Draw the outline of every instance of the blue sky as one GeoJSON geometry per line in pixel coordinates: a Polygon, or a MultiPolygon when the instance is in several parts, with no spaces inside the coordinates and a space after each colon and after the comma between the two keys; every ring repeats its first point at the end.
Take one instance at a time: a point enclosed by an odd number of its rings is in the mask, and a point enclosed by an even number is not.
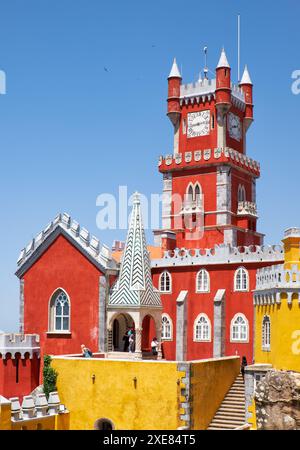
{"type": "Polygon", "coordinates": [[[59,212],[66,211],[108,245],[116,238],[124,239],[126,231],[101,231],[96,228],[96,196],[104,192],[117,194],[119,185],[127,185],[129,193],[138,190],[147,195],[161,191],[162,181],[157,169],[157,156],[170,152],[172,145],[172,128],[166,116],[167,78],[174,55],[182,68],[185,83],[194,81],[203,65],[203,46],[208,45],[208,66],[214,71],[221,48],[224,44],[234,78],[237,74],[236,59],[236,17],[240,12],[242,27],[242,64],[247,63],[255,86],[255,121],[248,134],[248,155],[261,162],[262,177],[258,184],[259,230],[266,233],[266,243],[279,243],[285,228],[300,225],[298,194],[300,154],[300,128],[299,124],[300,96],[291,93],[292,71],[300,69],[299,30],[300,5],[298,1],[218,1],[210,2],[168,0],[103,2],[99,0],[11,0],[1,1],[0,28],[0,67],[7,75],[7,94],[0,96],[0,146],[1,150],[0,183],[1,220],[0,225],[0,329],[15,331],[18,325],[18,280],[14,274],[19,251],[59,212]]]}

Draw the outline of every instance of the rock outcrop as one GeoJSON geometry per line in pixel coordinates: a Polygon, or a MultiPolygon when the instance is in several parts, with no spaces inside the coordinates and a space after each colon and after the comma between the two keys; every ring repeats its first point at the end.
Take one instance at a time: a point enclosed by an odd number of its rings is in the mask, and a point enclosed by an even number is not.
{"type": "Polygon", "coordinates": [[[258,430],[300,430],[300,373],[285,371],[279,371],[271,370],[257,385],[255,395],[256,408],[257,426],[258,430]]]}

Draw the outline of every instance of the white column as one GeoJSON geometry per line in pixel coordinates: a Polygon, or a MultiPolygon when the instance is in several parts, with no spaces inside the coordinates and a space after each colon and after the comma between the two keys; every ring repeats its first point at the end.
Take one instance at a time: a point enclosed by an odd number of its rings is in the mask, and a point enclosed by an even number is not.
{"type": "Polygon", "coordinates": [[[142,359],[142,329],[138,328],[136,328],[135,331],[135,358],[138,359],[142,359]]]}

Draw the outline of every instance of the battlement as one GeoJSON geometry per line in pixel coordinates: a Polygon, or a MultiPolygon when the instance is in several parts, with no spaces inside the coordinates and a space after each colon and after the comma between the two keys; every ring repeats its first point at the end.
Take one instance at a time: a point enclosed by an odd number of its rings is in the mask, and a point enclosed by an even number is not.
{"type": "Polygon", "coordinates": [[[21,358],[25,358],[26,353],[32,359],[34,355],[39,358],[40,354],[39,335],[35,334],[18,334],[14,333],[8,334],[9,333],[0,334],[0,354],[4,360],[9,353],[13,359],[15,358],[17,353],[20,353],[21,358]]]}
{"type": "Polygon", "coordinates": [[[50,392],[48,401],[44,393],[40,393],[24,396],[22,402],[19,401],[19,397],[11,397],[8,401],[8,399],[0,395],[0,430],[46,430],[69,429],[68,420],[69,413],[64,404],[61,404],[60,399],[57,392],[50,392]]]}
{"type": "Polygon", "coordinates": [[[299,238],[300,236],[300,228],[298,227],[292,227],[285,230],[284,235],[285,238],[291,237],[295,237],[299,238]]]}
{"type": "Polygon", "coordinates": [[[227,264],[238,264],[264,262],[276,262],[283,261],[284,257],[283,247],[279,245],[269,246],[234,247],[225,244],[223,245],[217,245],[212,249],[179,249],[164,251],[164,256],[160,259],[152,260],[152,268],[159,267],[187,266],[198,265],[227,264]]]}
{"type": "Polygon", "coordinates": [[[79,223],[71,218],[66,212],[62,214],[58,214],[52,222],[51,222],[33,239],[30,242],[21,252],[17,262],[18,268],[20,268],[58,227],[62,229],[76,241],[80,246],[85,251],[97,262],[105,268],[115,268],[116,265],[112,257],[111,250],[104,244],[100,245],[99,239],[89,233],[89,231],[83,227],[81,227],[79,223]]]}
{"type": "Polygon", "coordinates": [[[11,419],[13,422],[26,421],[35,418],[41,418],[62,413],[67,412],[65,406],[60,403],[60,399],[58,394],[55,390],[55,392],[50,392],[48,402],[45,393],[39,393],[35,396],[29,395],[23,397],[22,406],[20,403],[18,397],[14,397],[9,399],[11,403],[11,412],[12,416],[11,419]]]}
{"type": "Polygon", "coordinates": [[[256,288],[254,294],[254,305],[279,304],[281,303],[283,293],[287,295],[287,300],[288,304],[292,304],[293,299],[296,297],[300,305],[300,272],[297,265],[293,265],[290,269],[286,269],[283,264],[279,265],[276,265],[257,270],[256,283],[256,288]]]}
{"type": "MultiPolygon", "coordinates": [[[[215,100],[216,84],[216,79],[208,79],[204,78],[195,82],[186,84],[182,84],[180,87],[180,95],[181,105],[187,104],[191,101],[193,104],[196,100],[197,103],[203,102],[207,99],[209,102],[213,97],[215,100]]],[[[244,105],[240,105],[243,109],[245,106],[245,95],[241,87],[232,83],[231,84],[231,95],[237,100],[244,105]]]]}
{"type": "Polygon", "coordinates": [[[257,271],[256,284],[256,290],[259,290],[275,288],[295,288],[300,289],[300,272],[297,265],[293,265],[291,269],[286,269],[282,263],[281,265],[276,265],[260,269],[257,271]]]}
{"type": "Polygon", "coordinates": [[[256,177],[260,177],[260,164],[247,156],[233,149],[227,147],[225,148],[220,148],[190,151],[185,152],[184,154],[180,153],[173,155],[169,154],[164,157],[160,156],[158,164],[160,172],[169,172],[173,170],[178,170],[183,167],[186,168],[188,167],[195,168],[210,164],[221,164],[219,163],[229,164],[243,169],[248,172],[252,172],[256,177]]]}

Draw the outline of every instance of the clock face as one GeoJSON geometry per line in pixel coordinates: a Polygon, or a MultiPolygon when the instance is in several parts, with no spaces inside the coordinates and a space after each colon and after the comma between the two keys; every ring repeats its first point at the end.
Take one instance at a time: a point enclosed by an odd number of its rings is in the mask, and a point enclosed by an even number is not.
{"type": "Polygon", "coordinates": [[[229,136],[234,139],[238,141],[242,140],[241,139],[242,133],[241,121],[239,117],[232,113],[229,113],[228,116],[228,126],[229,136]]]}
{"type": "Polygon", "coordinates": [[[200,111],[191,113],[188,114],[187,119],[187,136],[188,138],[201,136],[208,135],[210,130],[210,113],[209,109],[204,111],[200,111]]]}

